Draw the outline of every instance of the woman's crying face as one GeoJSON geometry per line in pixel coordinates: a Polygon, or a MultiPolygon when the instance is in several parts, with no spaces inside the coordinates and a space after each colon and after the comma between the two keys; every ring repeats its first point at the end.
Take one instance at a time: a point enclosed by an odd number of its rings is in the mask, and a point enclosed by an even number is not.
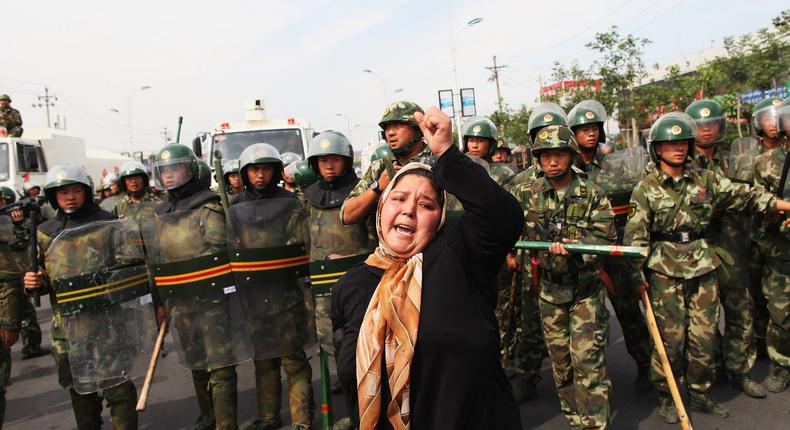
{"type": "Polygon", "coordinates": [[[382,238],[396,256],[406,259],[423,251],[436,235],[441,218],[442,209],[437,191],[428,178],[409,173],[400,178],[388,195],[381,208],[380,221],[382,238]]]}

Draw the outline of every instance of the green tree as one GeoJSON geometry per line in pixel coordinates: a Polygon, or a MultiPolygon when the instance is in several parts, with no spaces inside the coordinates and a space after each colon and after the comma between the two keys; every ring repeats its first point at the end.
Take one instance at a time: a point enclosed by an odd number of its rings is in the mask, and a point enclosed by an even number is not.
{"type": "Polygon", "coordinates": [[[495,124],[503,136],[511,143],[522,146],[529,146],[528,119],[532,109],[522,105],[517,109],[511,109],[506,103],[501,111],[497,111],[488,116],[495,124]]]}

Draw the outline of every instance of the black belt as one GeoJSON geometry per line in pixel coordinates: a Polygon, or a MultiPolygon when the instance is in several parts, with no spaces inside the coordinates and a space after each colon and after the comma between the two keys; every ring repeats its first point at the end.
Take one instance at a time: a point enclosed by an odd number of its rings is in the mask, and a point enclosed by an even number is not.
{"type": "Polygon", "coordinates": [[[671,232],[665,233],[657,232],[651,233],[651,241],[662,241],[680,243],[688,243],[703,238],[703,235],[699,233],[691,231],[677,231],[675,232],[671,232]]]}

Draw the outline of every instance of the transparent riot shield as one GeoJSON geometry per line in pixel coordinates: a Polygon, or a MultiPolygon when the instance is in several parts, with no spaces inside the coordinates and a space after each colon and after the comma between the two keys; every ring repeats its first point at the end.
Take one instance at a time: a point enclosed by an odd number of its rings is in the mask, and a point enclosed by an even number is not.
{"type": "Polygon", "coordinates": [[[744,137],[734,139],[730,147],[729,164],[729,178],[743,182],[752,183],[754,178],[754,159],[759,153],[760,144],[758,140],[752,137],[744,137]]]}
{"type": "Polygon", "coordinates": [[[269,198],[232,205],[229,212],[228,240],[233,272],[242,302],[257,360],[284,356],[300,352],[315,342],[315,327],[313,311],[312,296],[306,285],[308,274],[308,247],[309,243],[306,212],[300,200],[292,198],[269,198]]]}
{"type": "Polygon", "coordinates": [[[168,310],[181,365],[191,370],[216,369],[237,364],[252,359],[252,349],[240,299],[231,270],[226,245],[225,218],[221,208],[205,206],[197,209],[158,215],[144,224],[143,235],[148,260],[159,297],[168,310]]]}
{"type": "Polygon", "coordinates": [[[124,214],[118,214],[119,218],[130,219],[134,221],[139,225],[142,225],[155,216],[155,208],[161,202],[155,201],[151,201],[147,202],[142,202],[128,205],[124,214]]]}
{"type": "Polygon", "coordinates": [[[74,387],[79,393],[89,393],[107,389],[144,374],[157,334],[157,330],[139,228],[135,223],[125,220],[95,222],[61,232],[52,242],[47,251],[45,261],[48,274],[53,287],[62,327],[69,344],[69,357],[74,387]]]}
{"type": "Polygon", "coordinates": [[[618,238],[622,241],[622,235],[627,219],[631,194],[636,185],[644,178],[650,158],[646,149],[641,146],[633,146],[620,151],[615,151],[604,158],[600,172],[593,179],[607,194],[616,216],[615,221],[618,231],[618,238]]]}
{"type": "Polygon", "coordinates": [[[20,273],[26,272],[28,257],[28,253],[24,251],[30,243],[17,236],[17,231],[12,220],[9,216],[3,215],[0,218],[0,279],[18,279],[20,273]]]}

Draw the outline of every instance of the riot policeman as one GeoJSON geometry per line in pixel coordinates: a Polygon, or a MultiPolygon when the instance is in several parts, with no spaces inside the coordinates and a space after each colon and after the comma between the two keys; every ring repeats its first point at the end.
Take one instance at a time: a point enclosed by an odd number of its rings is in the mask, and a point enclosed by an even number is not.
{"type": "Polygon", "coordinates": [[[141,219],[145,219],[153,215],[153,210],[160,200],[158,196],[151,190],[149,183],[149,176],[145,167],[142,163],[133,160],[123,164],[118,174],[118,182],[119,190],[125,194],[116,204],[113,210],[114,214],[120,218],[124,218],[132,213],[135,215],[134,219],[139,223],[141,219]]]}

